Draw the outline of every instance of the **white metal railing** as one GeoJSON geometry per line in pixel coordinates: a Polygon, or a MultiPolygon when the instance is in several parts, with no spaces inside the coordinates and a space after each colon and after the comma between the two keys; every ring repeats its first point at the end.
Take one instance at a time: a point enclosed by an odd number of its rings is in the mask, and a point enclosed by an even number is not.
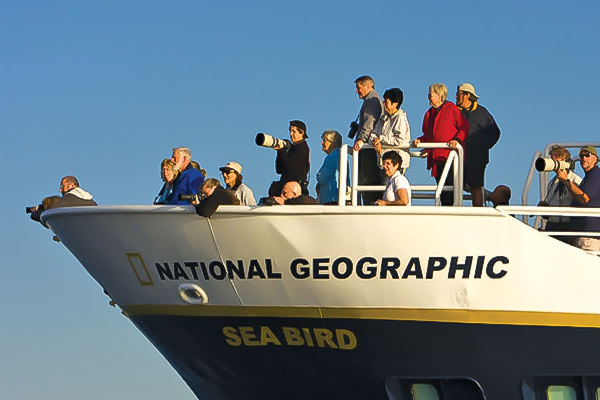
{"type": "MultiPolygon", "coordinates": [[[[411,185],[411,190],[414,198],[432,198],[428,195],[423,194],[427,192],[433,192],[433,198],[436,205],[441,205],[441,194],[443,190],[453,191],[454,206],[463,206],[463,167],[464,151],[460,143],[454,148],[450,147],[447,143],[436,142],[434,143],[421,143],[417,146],[413,147],[398,147],[398,149],[408,150],[411,149],[446,149],[451,150],[443,169],[440,181],[437,185],[411,185]],[[451,167],[453,167],[453,186],[445,186],[449,173],[451,167]]],[[[358,185],[359,161],[358,152],[353,150],[349,151],[349,145],[342,145],[340,151],[339,177],[338,188],[338,205],[342,206],[346,206],[347,180],[348,173],[347,169],[348,161],[348,156],[352,155],[352,165],[351,204],[355,207],[358,203],[358,196],[359,192],[372,191],[381,191],[385,189],[385,185],[358,185]]],[[[374,147],[370,145],[365,145],[362,149],[374,147]]],[[[412,157],[420,157],[416,154],[410,153],[412,157]]]]}
{"type": "MultiPolygon", "coordinates": [[[[507,214],[515,216],[522,216],[523,220],[527,224],[529,218],[535,217],[536,219],[546,217],[556,216],[565,217],[577,217],[600,218],[600,208],[557,207],[537,206],[499,206],[495,208],[507,214]]],[[[572,230],[566,231],[559,231],[538,229],[540,232],[552,237],[587,237],[600,238],[600,232],[582,231],[576,231],[572,230]]],[[[590,254],[600,255],[600,252],[588,251],[590,254]]]]}

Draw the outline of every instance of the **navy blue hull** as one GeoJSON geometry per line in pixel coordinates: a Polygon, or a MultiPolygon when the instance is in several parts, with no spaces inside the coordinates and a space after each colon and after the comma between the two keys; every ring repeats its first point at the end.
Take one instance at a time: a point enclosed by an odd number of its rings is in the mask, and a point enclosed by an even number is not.
{"type": "MultiPolygon", "coordinates": [[[[131,319],[160,350],[200,399],[369,399],[389,399],[387,392],[402,382],[449,378],[471,378],[480,385],[486,398],[492,400],[522,399],[522,385],[525,380],[538,376],[600,376],[600,329],[566,327],[349,319],[209,317],[141,315],[131,319]]],[[[404,398],[400,393],[393,398],[404,398]]]]}

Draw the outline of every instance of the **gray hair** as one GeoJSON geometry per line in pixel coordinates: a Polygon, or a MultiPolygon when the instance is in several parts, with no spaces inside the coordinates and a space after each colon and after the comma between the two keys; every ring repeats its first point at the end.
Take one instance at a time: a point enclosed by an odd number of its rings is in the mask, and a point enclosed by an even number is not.
{"type": "Polygon", "coordinates": [[[342,138],[339,132],[335,130],[325,130],[321,136],[322,139],[332,143],[333,147],[333,148],[337,148],[341,147],[342,143],[342,138]]]}
{"type": "Polygon", "coordinates": [[[448,89],[447,89],[446,85],[445,85],[441,83],[434,83],[429,86],[429,89],[440,96],[443,103],[447,100],[448,89]]]}
{"type": "Polygon", "coordinates": [[[176,147],[172,149],[173,152],[178,151],[180,155],[186,156],[187,158],[191,160],[191,152],[189,148],[185,147],[176,147]]]}

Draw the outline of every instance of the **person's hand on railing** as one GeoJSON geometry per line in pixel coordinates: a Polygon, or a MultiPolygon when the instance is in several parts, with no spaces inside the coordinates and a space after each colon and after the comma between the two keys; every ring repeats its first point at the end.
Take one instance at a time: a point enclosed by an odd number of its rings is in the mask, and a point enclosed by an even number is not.
{"type": "Polygon", "coordinates": [[[381,141],[377,136],[373,141],[373,145],[375,149],[378,154],[382,154],[382,150],[381,141]]]}
{"type": "Polygon", "coordinates": [[[359,151],[362,147],[364,142],[360,139],[358,139],[354,144],[353,148],[355,152],[356,151],[359,151]]]}
{"type": "MultiPolygon", "coordinates": [[[[426,149],[421,149],[420,152],[416,153],[411,153],[413,156],[422,158],[426,158],[428,154],[428,150],[426,149]]],[[[419,139],[414,139],[411,144],[412,147],[414,147],[418,148],[421,142],[419,139]]]]}
{"type": "Polygon", "coordinates": [[[457,140],[451,139],[448,143],[449,146],[453,148],[456,148],[459,143],[457,140]]]}

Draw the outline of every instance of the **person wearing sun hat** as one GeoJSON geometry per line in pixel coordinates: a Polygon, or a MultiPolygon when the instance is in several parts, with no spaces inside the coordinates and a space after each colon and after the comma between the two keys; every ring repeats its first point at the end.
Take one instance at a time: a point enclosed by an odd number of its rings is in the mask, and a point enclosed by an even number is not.
{"type": "MultiPolygon", "coordinates": [[[[580,163],[585,173],[585,176],[578,187],[568,177],[566,170],[558,170],[556,173],[558,178],[572,194],[573,198],[572,206],[576,207],[593,208],[600,208],[600,168],[598,168],[598,158],[596,149],[592,145],[588,145],[581,148],[579,152],[580,163]]],[[[600,218],[590,217],[571,217],[571,230],[579,232],[600,232],[600,218]]],[[[589,251],[600,251],[600,237],[589,237],[584,236],[576,238],[576,246],[589,251]]]]}
{"type": "Polygon", "coordinates": [[[240,201],[241,205],[256,205],[256,201],[253,194],[252,190],[242,182],[243,177],[241,173],[242,171],[242,166],[238,162],[230,161],[225,166],[218,168],[222,173],[226,186],[227,190],[231,191],[240,201]]]}
{"type": "Polygon", "coordinates": [[[469,129],[464,144],[465,148],[464,163],[464,181],[472,195],[472,202],[473,206],[484,206],[483,194],[485,169],[489,161],[489,151],[497,142],[500,136],[500,131],[494,119],[487,109],[478,103],[479,96],[475,92],[473,85],[469,83],[463,83],[457,87],[456,98],[456,104],[469,124],[469,129]]]}

